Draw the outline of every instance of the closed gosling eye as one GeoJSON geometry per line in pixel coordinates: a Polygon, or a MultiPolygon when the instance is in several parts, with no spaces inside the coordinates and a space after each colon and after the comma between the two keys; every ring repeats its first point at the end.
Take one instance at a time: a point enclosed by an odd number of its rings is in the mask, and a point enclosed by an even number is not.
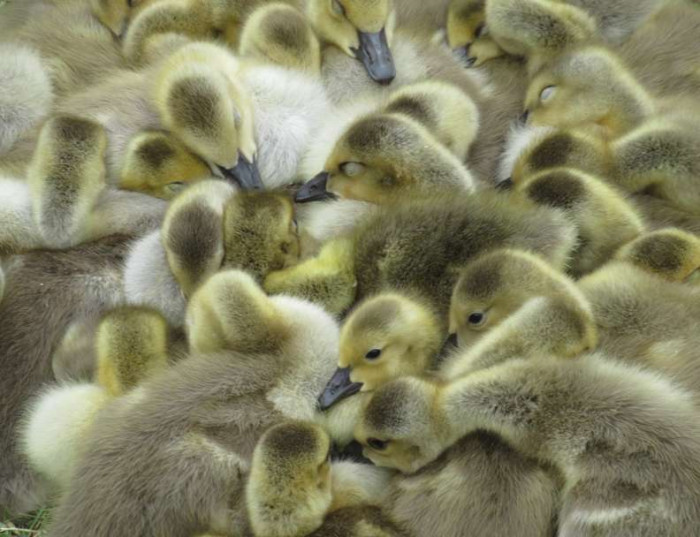
{"type": "Polygon", "coordinates": [[[367,441],[367,445],[371,448],[377,451],[381,451],[385,450],[389,443],[389,441],[384,441],[374,438],[369,438],[367,441]]]}
{"type": "Polygon", "coordinates": [[[344,17],[346,16],[346,12],[344,6],[337,0],[331,0],[331,7],[333,12],[338,15],[344,17]]]}
{"type": "Polygon", "coordinates": [[[365,166],[363,164],[355,162],[346,162],[340,165],[341,172],[349,177],[353,177],[361,174],[365,170],[365,166]]]}
{"type": "Polygon", "coordinates": [[[540,93],[540,102],[544,103],[546,102],[552,98],[556,91],[556,86],[554,85],[544,87],[540,93]]]}

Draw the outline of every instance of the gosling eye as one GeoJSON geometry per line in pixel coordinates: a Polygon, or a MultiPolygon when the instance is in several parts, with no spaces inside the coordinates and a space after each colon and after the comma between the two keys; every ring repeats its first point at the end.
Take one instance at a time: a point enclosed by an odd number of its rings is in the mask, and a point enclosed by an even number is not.
{"type": "Polygon", "coordinates": [[[369,360],[374,360],[378,359],[381,355],[382,350],[378,349],[372,349],[366,353],[365,358],[369,360]]]}
{"type": "Polygon", "coordinates": [[[553,96],[556,91],[556,87],[557,86],[552,85],[545,87],[540,93],[540,98],[539,96],[540,102],[542,102],[543,103],[547,101],[553,96]]]}
{"type": "Polygon", "coordinates": [[[486,319],[486,314],[482,312],[472,312],[468,317],[468,323],[473,327],[477,327],[481,326],[485,323],[486,319]]]}
{"type": "Polygon", "coordinates": [[[380,179],[380,184],[385,187],[390,187],[394,185],[395,181],[394,177],[390,176],[385,176],[380,179]]]}
{"type": "Polygon", "coordinates": [[[490,34],[489,33],[488,26],[484,23],[480,23],[477,27],[475,31],[475,37],[478,38],[484,37],[490,34]]]}
{"type": "Polygon", "coordinates": [[[355,162],[346,162],[342,164],[341,163],[340,168],[342,172],[349,177],[353,177],[361,174],[365,170],[365,166],[363,164],[355,162]]]}
{"type": "Polygon", "coordinates": [[[367,443],[368,446],[377,451],[384,451],[389,443],[389,441],[384,441],[374,438],[368,438],[367,443]]]}
{"type": "Polygon", "coordinates": [[[185,188],[185,184],[182,182],[172,182],[166,185],[166,187],[170,193],[177,193],[181,191],[185,188]]]}
{"type": "Polygon", "coordinates": [[[331,0],[331,7],[334,13],[340,16],[345,16],[346,12],[344,6],[337,0],[331,0]]]}

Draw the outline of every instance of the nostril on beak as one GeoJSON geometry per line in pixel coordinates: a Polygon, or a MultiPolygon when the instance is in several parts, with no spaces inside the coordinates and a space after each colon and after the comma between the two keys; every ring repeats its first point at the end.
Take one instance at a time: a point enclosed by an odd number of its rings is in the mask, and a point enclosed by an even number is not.
{"type": "Polygon", "coordinates": [[[526,124],[529,118],[529,114],[530,114],[529,110],[525,110],[521,116],[520,116],[519,120],[521,124],[526,124]]]}

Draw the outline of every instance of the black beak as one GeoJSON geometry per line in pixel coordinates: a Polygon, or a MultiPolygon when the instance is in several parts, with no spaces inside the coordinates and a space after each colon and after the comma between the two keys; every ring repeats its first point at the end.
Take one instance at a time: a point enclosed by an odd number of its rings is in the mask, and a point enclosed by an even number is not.
{"type": "Polygon", "coordinates": [[[322,410],[327,410],[340,401],[359,392],[362,386],[362,383],[353,383],[350,379],[350,367],[338,368],[326,386],[323,392],[318,399],[319,408],[322,410]]]}
{"type": "Polygon", "coordinates": [[[335,199],[335,195],[327,191],[327,182],[329,178],[329,174],[326,172],[322,172],[303,185],[297,192],[295,196],[295,203],[304,203],[331,199],[335,199]]]}
{"type": "Polygon", "coordinates": [[[462,47],[459,47],[453,50],[453,54],[465,67],[469,68],[473,66],[477,59],[476,57],[469,57],[470,47],[470,43],[462,47]]]}
{"type": "Polygon", "coordinates": [[[368,33],[358,31],[359,41],[359,48],[354,50],[356,58],[363,63],[370,77],[375,81],[386,86],[396,77],[396,71],[391,51],[388,45],[385,29],[383,29],[376,33],[368,33]]]}
{"type": "Polygon", "coordinates": [[[496,189],[499,190],[511,190],[513,186],[513,181],[510,177],[506,179],[497,183],[496,185],[496,189]]]}
{"type": "Polygon", "coordinates": [[[242,190],[264,190],[264,186],[262,182],[256,161],[251,162],[241,154],[239,154],[238,162],[235,167],[228,169],[221,167],[219,169],[227,180],[234,182],[239,185],[242,190]]]}
{"type": "Polygon", "coordinates": [[[519,122],[524,125],[528,123],[527,122],[529,118],[529,110],[525,110],[521,116],[519,118],[519,122]]]}
{"type": "Polygon", "coordinates": [[[331,459],[333,461],[349,461],[360,464],[373,465],[372,461],[363,456],[363,446],[355,440],[352,440],[347,446],[340,448],[336,445],[332,446],[331,459]]]}
{"type": "Polygon", "coordinates": [[[448,336],[443,343],[442,347],[439,353],[440,360],[450,355],[454,351],[459,348],[458,337],[456,333],[453,333],[448,336]]]}

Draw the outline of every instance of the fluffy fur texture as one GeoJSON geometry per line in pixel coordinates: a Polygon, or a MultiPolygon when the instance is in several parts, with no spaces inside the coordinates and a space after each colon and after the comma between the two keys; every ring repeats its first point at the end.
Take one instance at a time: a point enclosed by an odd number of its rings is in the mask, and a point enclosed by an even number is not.
{"type": "Polygon", "coordinates": [[[53,103],[53,93],[51,79],[40,57],[35,51],[28,47],[11,44],[0,45],[0,155],[9,150],[21,135],[35,126],[48,114],[53,103]]]}
{"type": "Polygon", "coordinates": [[[693,418],[696,412],[691,397],[677,386],[652,373],[614,363],[599,355],[588,355],[579,360],[567,361],[552,357],[529,360],[516,359],[441,387],[413,379],[400,380],[387,386],[373,398],[357,432],[363,442],[372,437],[391,442],[382,450],[367,449],[370,458],[379,464],[416,470],[435,458],[448,446],[464,435],[485,428],[503,437],[522,454],[541,460],[559,470],[564,481],[562,501],[558,519],[559,531],[570,535],[641,536],[694,536],[700,513],[698,459],[700,455],[700,432],[693,418]],[[394,404],[386,407],[387,398],[393,398],[394,404]]]}
{"type": "Polygon", "coordinates": [[[71,322],[77,319],[94,316],[123,300],[120,267],[126,254],[128,241],[124,236],[117,235],[63,251],[39,251],[15,257],[6,266],[6,289],[0,308],[4,321],[0,335],[0,365],[4,373],[0,379],[0,388],[4,403],[0,409],[0,505],[12,512],[28,511],[36,507],[39,498],[35,480],[21,457],[17,443],[17,429],[23,407],[44,383],[52,379],[51,353],[71,322]]]}
{"type": "Polygon", "coordinates": [[[249,67],[245,72],[244,78],[251,97],[255,119],[255,133],[258,150],[258,164],[263,182],[267,188],[276,188],[295,181],[300,177],[299,169],[306,149],[316,145],[315,140],[325,140],[318,131],[318,125],[329,116],[331,110],[322,83],[311,76],[279,67],[270,66],[262,67],[249,67]]]}
{"type": "Polygon", "coordinates": [[[262,303],[272,308],[283,329],[282,333],[259,318],[256,306],[241,318],[239,306],[250,303],[247,298],[252,282],[250,277],[238,272],[223,272],[209,280],[202,290],[214,302],[219,302],[229,331],[235,334],[238,323],[260,322],[274,331],[262,340],[260,352],[236,352],[231,346],[207,355],[194,355],[182,361],[135,392],[106,408],[88,440],[86,452],[63,503],[54,514],[50,535],[130,535],[134,532],[185,536],[203,532],[232,533],[248,527],[243,502],[243,488],[255,443],[267,427],[285,418],[309,420],[317,414],[315,398],[335,366],[338,330],[334,321],[318,307],[287,297],[265,298],[262,303]],[[132,493],[134,485],[146,493],[153,510],[143,511],[143,497],[132,493]],[[207,286],[220,287],[215,293],[208,293],[207,286]]]}

